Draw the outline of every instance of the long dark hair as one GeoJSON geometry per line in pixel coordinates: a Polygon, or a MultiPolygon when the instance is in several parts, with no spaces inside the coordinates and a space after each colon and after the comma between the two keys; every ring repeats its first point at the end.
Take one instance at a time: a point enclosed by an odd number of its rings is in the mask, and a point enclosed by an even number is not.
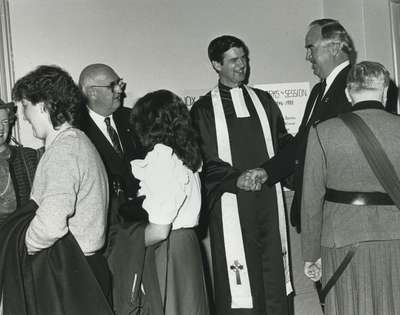
{"type": "Polygon", "coordinates": [[[159,90],[147,94],[138,100],[131,111],[131,122],[144,148],[149,151],[152,150],[155,144],[160,143],[164,144],[172,148],[174,152],[182,161],[187,167],[194,171],[198,170],[201,165],[201,157],[197,134],[192,125],[188,109],[183,101],[175,94],[167,90],[159,90]]]}

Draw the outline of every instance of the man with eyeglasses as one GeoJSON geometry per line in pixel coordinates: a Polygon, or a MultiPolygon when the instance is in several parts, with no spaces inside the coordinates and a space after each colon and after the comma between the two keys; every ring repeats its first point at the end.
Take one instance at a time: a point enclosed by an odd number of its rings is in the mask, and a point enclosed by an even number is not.
{"type": "Polygon", "coordinates": [[[92,141],[100,154],[105,165],[108,174],[110,186],[110,198],[109,225],[122,221],[120,210],[122,206],[130,203],[129,208],[132,213],[135,209],[133,208],[141,209],[139,201],[136,198],[136,193],[138,189],[138,181],[132,176],[129,162],[134,159],[141,157],[141,151],[136,137],[133,133],[129,125],[130,109],[123,107],[123,100],[125,96],[125,90],[126,84],[109,65],[102,64],[91,64],[84,68],[80,75],[79,82],[79,86],[87,98],[87,108],[80,123],[81,128],[92,141]]]}
{"type": "Polygon", "coordinates": [[[86,107],[79,125],[91,140],[97,149],[105,165],[109,177],[110,196],[107,241],[104,254],[107,258],[113,281],[113,307],[115,314],[127,314],[146,304],[153,314],[162,314],[161,301],[150,294],[159,291],[157,279],[153,277],[156,273],[155,268],[148,272],[149,265],[147,255],[145,264],[145,226],[143,222],[148,217],[141,205],[143,197],[136,197],[140,182],[132,176],[130,161],[137,159],[144,158],[143,150],[137,137],[129,125],[130,109],[122,106],[125,95],[126,84],[109,65],[102,64],[91,64],[84,68],[80,74],[79,85],[87,99],[86,107]],[[136,297],[143,292],[135,286],[137,284],[143,285],[145,291],[150,297],[136,297]],[[143,280],[135,281],[143,275],[143,280]]]}

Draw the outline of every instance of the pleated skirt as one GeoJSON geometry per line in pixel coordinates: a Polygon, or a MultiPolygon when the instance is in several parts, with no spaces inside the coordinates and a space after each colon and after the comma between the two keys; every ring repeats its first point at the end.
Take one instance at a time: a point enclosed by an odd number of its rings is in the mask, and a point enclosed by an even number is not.
{"type": "Polygon", "coordinates": [[[156,250],[156,265],[165,312],[165,315],[207,315],[209,314],[202,261],[199,242],[197,237],[193,229],[180,229],[171,231],[168,240],[163,242],[156,250]]]}
{"type": "MultiPolygon", "coordinates": [[[[360,244],[352,260],[326,297],[325,310],[326,315],[400,315],[400,240],[389,240],[387,241],[373,241],[360,243],[360,244]]],[[[349,246],[341,248],[332,248],[322,247],[322,282],[324,286],[343,260],[349,250],[349,246]]]]}

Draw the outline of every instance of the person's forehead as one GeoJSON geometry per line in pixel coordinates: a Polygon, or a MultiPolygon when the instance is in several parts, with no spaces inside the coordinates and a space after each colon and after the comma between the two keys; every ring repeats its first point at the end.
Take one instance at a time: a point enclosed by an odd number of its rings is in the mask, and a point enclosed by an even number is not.
{"type": "Polygon", "coordinates": [[[305,44],[306,48],[313,45],[317,42],[322,39],[321,31],[321,27],[317,25],[313,25],[308,31],[305,40],[305,44]]]}
{"type": "Polygon", "coordinates": [[[233,47],[223,53],[225,54],[223,55],[224,59],[229,59],[240,58],[245,56],[245,52],[243,48],[235,47],[233,47]]]}
{"type": "Polygon", "coordinates": [[[6,109],[2,108],[1,110],[0,108],[0,120],[8,119],[8,109],[6,109]]]}
{"type": "Polygon", "coordinates": [[[110,69],[103,69],[103,71],[96,72],[93,76],[93,80],[96,82],[106,83],[107,84],[118,79],[119,79],[119,77],[115,72],[114,70],[110,69]]]}

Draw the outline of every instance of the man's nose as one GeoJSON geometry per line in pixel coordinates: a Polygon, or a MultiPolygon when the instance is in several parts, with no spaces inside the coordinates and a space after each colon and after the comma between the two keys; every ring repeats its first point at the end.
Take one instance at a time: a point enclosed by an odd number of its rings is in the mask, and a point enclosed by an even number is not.
{"type": "Polygon", "coordinates": [[[239,58],[237,62],[237,66],[241,67],[245,67],[246,65],[246,60],[243,58],[239,58]]]}
{"type": "Polygon", "coordinates": [[[311,61],[312,57],[312,55],[310,49],[308,49],[306,50],[306,54],[305,58],[307,61],[311,61]]]}

